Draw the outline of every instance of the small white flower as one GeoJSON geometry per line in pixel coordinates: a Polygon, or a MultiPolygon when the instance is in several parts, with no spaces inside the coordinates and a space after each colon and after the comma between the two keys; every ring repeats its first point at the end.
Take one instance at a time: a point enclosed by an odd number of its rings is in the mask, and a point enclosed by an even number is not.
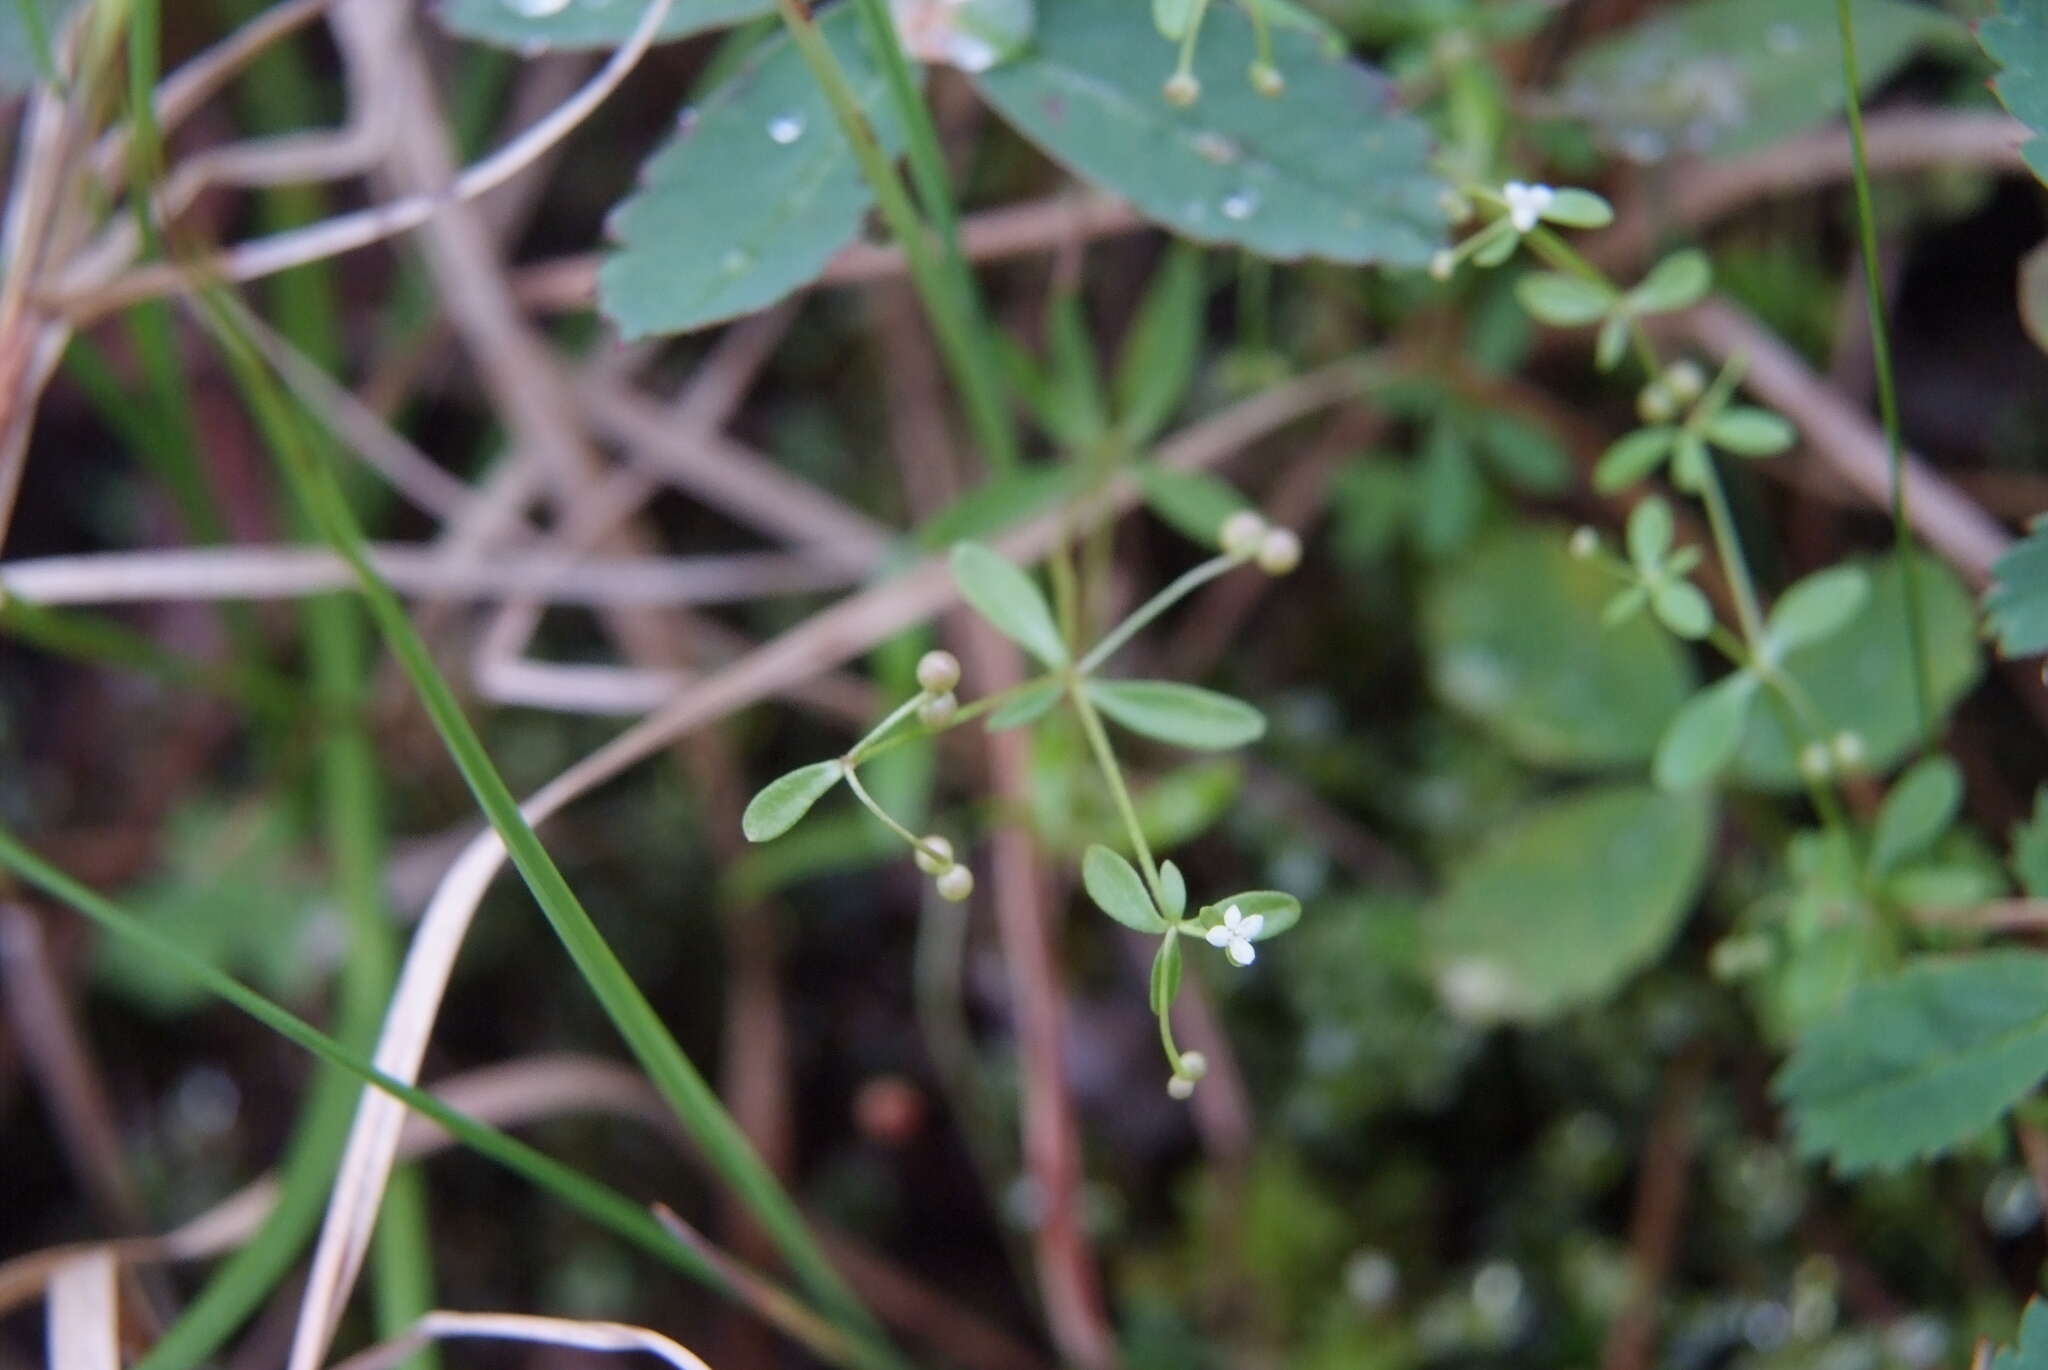
{"type": "Polygon", "coordinates": [[[1207,931],[1205,938],[1210,945],[1226,950],[1227,958],[1240,967],[1251,965],[1257,954],[1253,942],[1264,927],[1264,916],[1256,914],[1246,917],[1237,905],[1231,905],[1225,910],[1223,922],[1207,931]]]}
{"type": "Polygon", "coordinates": [[[1557,193],[1549,185],[1509,182],[1503,188],[1502,193],[1511,223],[1517,232],[1526,234],[1534,229],[1554,200],[1557,193]]]}

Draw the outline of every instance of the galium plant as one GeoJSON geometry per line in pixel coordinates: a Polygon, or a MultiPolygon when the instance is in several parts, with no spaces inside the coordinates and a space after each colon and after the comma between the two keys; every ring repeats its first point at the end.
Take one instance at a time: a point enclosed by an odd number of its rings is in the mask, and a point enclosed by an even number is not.
{"type": "Polygon", "coordinates": [[[945,835],[915,833],[884,810],[860,779],[860,766],[893,748],[981,719],[990,731],[1028,727],[1062,706],[1076,719],[1136,860],[1099,843],[1086,849],[1081,872],[1086,893],[1102,912],[1133,931],[1159,938],[1150,977],[1149,999],[1170,1069],[1168,1091],[1187,1099],[1207,1069],[1202,1054],[1178,1049],[1170,1020],[1183,977],[1183,938],[1203,941],[1240,968],[1254,963],[1257,944],[1289,930],[1301,916],[1301,902],[1284,892],[1252,889],[1191,906],[1185,877],[1174,861],[1155,855],[1133,802],[1128,781],[1104,719],[1154,741],[1205,751],[1229,750],[1256,741],[1266,730],[1262,714],[1241,700],[1180,681],[1109,679],[1102,670],[1135,635],[1204,585],[1248,564],[1276,578],[1292,572],[1302,556],[1297,535],[1240,509],[1215,529],[1221,552],[1181,575],[1081,651],[1029,574],[985,545],[965,541],[951,551],[951,569],[962,596],[989,624],[1028,653],[1044,671],[1008,689],[962,704],[956,692],[962,667],[948,651],[930,651],[915,667],[919,689],[839,757],[792,770],[763,788],[747,806],[742,825],[749,841],[766,842],[788,832],[827,794],[843,782],[861,804],[905,844],[942,899],[964,901],[975,889],[971,870],[945,835]]]}

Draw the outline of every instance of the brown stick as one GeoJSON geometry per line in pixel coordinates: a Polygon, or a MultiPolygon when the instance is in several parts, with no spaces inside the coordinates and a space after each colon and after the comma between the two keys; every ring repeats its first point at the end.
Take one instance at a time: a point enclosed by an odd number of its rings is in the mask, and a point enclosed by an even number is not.
{"type": "Polygon", "coordinates": [[[1649,1364],[1659,1299],[1674,1258],[1686,1196],[1686,1184],[1695,1144],[1695,1115],[1711,1061],[1706,1049],[1696,1045],[1683,1050],[1666,1068],[1660,1103],[1647,1140],[1631,1224],[1632,1294],[1610,1330],[1602,1354],[1602,1370],[1642,1370],[1649,1364]]]}

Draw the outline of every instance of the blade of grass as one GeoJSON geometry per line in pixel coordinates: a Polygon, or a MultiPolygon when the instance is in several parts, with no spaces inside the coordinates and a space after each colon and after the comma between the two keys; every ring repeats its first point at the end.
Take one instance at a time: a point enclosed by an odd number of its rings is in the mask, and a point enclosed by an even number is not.
{"type": "MultiPolygon", "coordinates": [[[[438,1099],[430,1093],[384,1074],[353,1050],[192,953],[174,940],[38,857],[9,829],[0,825],[0,866],[76,911],[111,934],[134,943],[218,997],[337,1070],[387,1094],[440,1126],[468,1148],[513,1172],[573,1210],[674,1269],[723,1292],[732,1292],[716,1265],[674,1238],[648,1210],[606,1185],[438,1099]]],[[[855,1370],[903,1370],[902,1358],[878,1342],[791,1325],[781,1329],[826,1361],[855,1370]]]]}
{"type": "Polygon", "coordinates": [[[1851,136],[1855,194],[1875,373],[1882,425],[1886,436],[1890,486],[1890,511],[1900,563],[1911,670],[1923,746],[1932,740],[1933,726],[1931,673],[1921,601],[1917,591],[1916,559],[1905,487],[1902,431],[1884,296],[1860,88],[1851,0],[1837,0],[1847,117],[1851,136]]]}
{"type": "Polygon", "coordinates": [[[235,320],[240,305],[222,292],[210,291],[198,297],[221,348],[293,490],[325,537],[353,570],[369,613],[418,694],[444,744],[572,960],[654,1085],[724,1181],[731,1184],[805,1284],[840,1323],[866,1336],[879,1336],[879,1330],[811,1236],[800,1213],[667,1029],[588,915],[522,812],[394,592],[370,566],[365,539],[331,471],[307,440],[302,417],[235,320]]]}
{"type": "Polygon", "coordinates": [[[281,729],[303,711],[304,696],[292,682],[263,667],[200,661],[166,649],[151,638],[103,615],[57,609],[0,596],[0,633],[45,651],[90,664],[117,667],[147,674],[175,686],[200,690],[240,703],[274,721],[281,729]]]}

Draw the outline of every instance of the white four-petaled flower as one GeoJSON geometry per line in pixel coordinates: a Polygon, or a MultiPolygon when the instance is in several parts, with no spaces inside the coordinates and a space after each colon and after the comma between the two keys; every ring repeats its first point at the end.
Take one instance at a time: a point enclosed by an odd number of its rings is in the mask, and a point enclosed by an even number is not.
{"type": "Polygon", "coordinates": [[[1207,942],[1214,947],[1225,949],[1229,959],[1238,966],[1248,966],[1253,963],[1256,953],[1253,941],[1261,932],[1265,921],[1263,915],[1255,914],[1246,917],[1237,905],[1231,905],[1225,911],[1222,923],[1209,929],[1205,935],[1207,942]]]}
{"type": "Polygon", "coordinates": [[[1509,219],[1517,232],[1526,234],[1535,228],[1556,197],[1556,191],[1548,185],[1510,182],[1503,187],[1502,195],[1507,207],[1509,219]]]}

